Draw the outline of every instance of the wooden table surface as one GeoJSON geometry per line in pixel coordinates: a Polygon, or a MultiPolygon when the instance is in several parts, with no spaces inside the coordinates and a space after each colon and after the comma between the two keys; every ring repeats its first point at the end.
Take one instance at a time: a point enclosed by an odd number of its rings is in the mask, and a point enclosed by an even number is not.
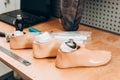
{"type": "MultiPolygon", "coordinates": [[[[19,56],[27,60],[33,64],[27,67],[0,51],[0,60],[17,72],[26,80],[120,80],[120,36],[112,33],[107,32],[93,28],[82,25],[80,25],[79,30],[80,31],[91,31],[92,33],[91,40],[87,42],[86,43],[86,48],[91,49],[108,50],[112,52],[112,57],[111,61],[107,64],[102,66],[96,67],[81,67],[65,69],[60,69],[55,67],[55,58],[37,59],[33,58],[32,49],[13,50],[11,50],[13,52],[19,56]]],[[[43,23],[38,24],[34,26],[36,28],[42,31],[63,31],[62,25],[59,23],[58,19],[51,19],[50,21],[43,23]]],[[[11,26],[2,22],[0,22],[0,31],[10,33],[8,32],[13,32],[14,28],[14,27],[11,26]]],[[[0,45],[10,50],[10,49],[9,45],[10,44],[6,42],[5,38],[0,37],[0,45]]],[[[25,29],[25,31],[28,31],[28,29],[25,29]]]]}

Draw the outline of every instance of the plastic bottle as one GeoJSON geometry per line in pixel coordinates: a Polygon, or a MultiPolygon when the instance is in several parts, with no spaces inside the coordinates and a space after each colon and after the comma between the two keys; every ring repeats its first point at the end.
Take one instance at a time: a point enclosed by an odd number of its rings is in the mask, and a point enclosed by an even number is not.
{"type": "Polygon", "coordinates": [[[23,31],[24,26],[25,24],[23,19],[21,15],[18,14],[16,20],[12,23],[15,25],[16,31],[23,31]]]}

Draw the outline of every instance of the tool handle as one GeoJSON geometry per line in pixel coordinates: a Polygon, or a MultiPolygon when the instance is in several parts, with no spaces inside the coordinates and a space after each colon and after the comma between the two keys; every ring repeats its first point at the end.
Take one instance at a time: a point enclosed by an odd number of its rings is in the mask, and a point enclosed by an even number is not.
{"type": "Polygon", "coordinates": [[[32,27],[30,27],[29,30],[29,32],[40,32],[40,31],[32,27]]]}
{"type": "Polygon", "coordinates": [[[5,37],[5,33],[4,32],[0,32],[0,37],[5,37]]]}

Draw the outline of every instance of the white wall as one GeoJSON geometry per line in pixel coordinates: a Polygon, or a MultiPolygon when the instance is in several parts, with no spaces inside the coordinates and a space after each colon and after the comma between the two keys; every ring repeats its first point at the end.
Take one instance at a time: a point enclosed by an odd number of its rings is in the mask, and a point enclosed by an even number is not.
{"type": "Polygon", "coordinates": [[[15,7],[16,9],[20,9],[20,0],[15,0],[16,4],[15,2],[15,7]]]}
{"type": "Polygon", "coordinates": [[[0,0],[0,14],[3,13],[17,9],[21,8],[20,7],[20,0],[0,0]],[[5,4],[6,2],[6,6],[5,4]]]}

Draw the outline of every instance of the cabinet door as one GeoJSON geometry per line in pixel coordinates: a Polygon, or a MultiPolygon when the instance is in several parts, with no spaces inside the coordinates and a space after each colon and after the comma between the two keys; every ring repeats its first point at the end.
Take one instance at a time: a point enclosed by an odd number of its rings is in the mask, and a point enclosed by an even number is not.
{"type": "Polygon", "coordinates": [[[14,10],[19,8],[20,4],[20,0],[0,0],[0,13],[3,13],[14,10]]]}

